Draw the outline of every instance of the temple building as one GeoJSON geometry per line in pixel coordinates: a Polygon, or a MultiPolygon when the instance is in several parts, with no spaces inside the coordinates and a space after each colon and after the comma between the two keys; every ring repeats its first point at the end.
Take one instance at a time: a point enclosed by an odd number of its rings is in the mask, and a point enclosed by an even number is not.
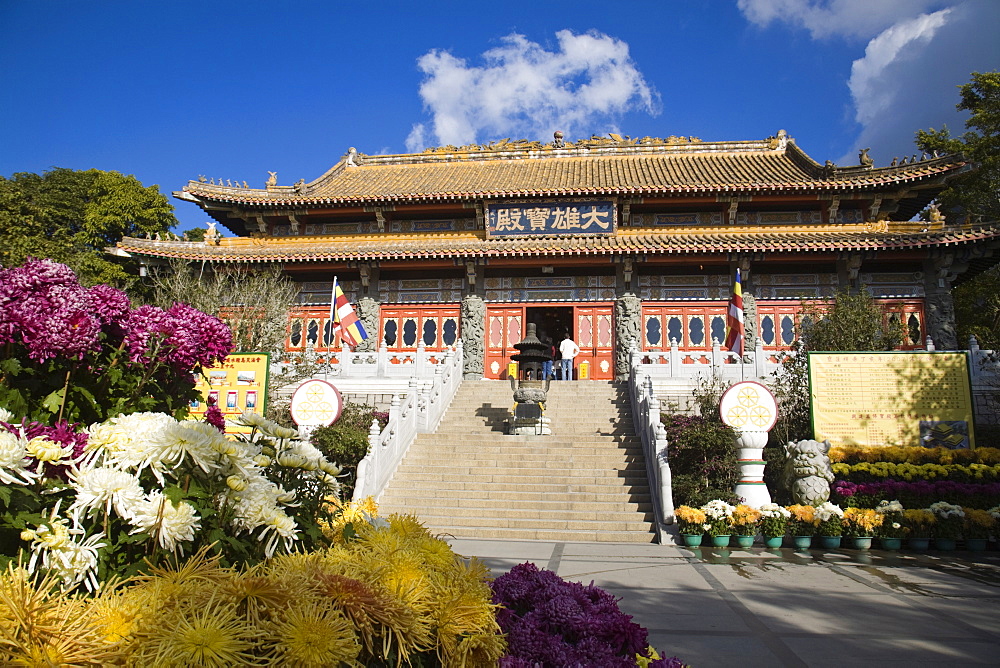
{"type": "Polygon", "coordinates": [[[565,142],[558,132],[552,142],[514,141],[434,148],[418,154],[368,156],[351,149],[336,165],[313,181],[280,186],[274,172],[261,189],[199,178],[174,195],[200,207],[215,220],[204,242],[125,238],[117,250],[151,264],[175,258],[212,263],[277,263],[302,287],[286,340],[287,351],[323,351],[341,344],[330,340],[328,319],[332,280],[335,275],[372,337],[360,349],[439,350],[463,340],[466,377],[504,378],[528,323],[535,323],[539,337],[559,341],[568,332],[582,349],[576,361],[579,376],[607,380],[626,373],[629,346],[664,351],[674,340],[682,350],[706,350],[725,337],[725,313],[736,268],[741,268],[749,344],[777,353],[793,344],[803,301],[827,300],[840,288],[867,288],[882,304],[886,317],[905,324],[905,348],[923,347],[929,335],[939,349],[956,349],[951,286],[996,263],[991,254],[1000,242],[1000,225],[946,220],[933,209],[930,222],[911,222],[955,176],[973,167],[959,156],[926,156],[875,168],[864,150],[854,167],[815,162],[782,130],[763,140],[713,142],[684,137],[638,139],[614,135],[565,142]],[[216,223],[234,236],[218,234],[216,223]]]}

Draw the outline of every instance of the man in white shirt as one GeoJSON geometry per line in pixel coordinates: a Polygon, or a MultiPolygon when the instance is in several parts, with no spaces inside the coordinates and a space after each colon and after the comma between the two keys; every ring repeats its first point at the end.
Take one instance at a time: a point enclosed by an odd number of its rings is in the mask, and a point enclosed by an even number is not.
{"type": "Polygon", "coordinates": [[[580,353],[580,348],[572,339],[569,333],[567,332],[564,339],[561,343],[559,348],[561,356],[560,365],[561,363],[561,376],[563,380],[572,380],[573,376],[573,362],[576,355],[580,353]]]}

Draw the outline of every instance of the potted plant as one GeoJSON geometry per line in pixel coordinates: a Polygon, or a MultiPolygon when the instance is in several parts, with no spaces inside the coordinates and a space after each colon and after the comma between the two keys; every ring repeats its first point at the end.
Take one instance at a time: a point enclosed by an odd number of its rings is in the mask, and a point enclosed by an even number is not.
{"type": "Polygon", "coordinates": [[[902,504],[896,500],[882,500],[875,509],[882,517],[882,522],[877,533],[883,549],[890,550],[896,550],[900,548],[902,539],[906,532],[903,518],[904,512],[902,504]]]}
{"type": "Polygon", "coordinates": [[[811,546],[812,537],[815,533],[817,521],[815,515],[815,508],[811,505],[795,504],[787,507],[790,514],[788,521],[788,530],[793,539],[795,547],[801,549],[805,549],[811,546]]]}
{"type": "Polygon", "coordinates": [[[685,505],[682,505],[675,510],[675,517],[678,523],[678,531],[684,542],[685,546],[692,547],[697,547],[701,545],[703,535],[708,527],[705,513],[700,509],[685,505]]]}
{"type": "Polygon", "coordinates": [[[732,526],[739,546],[743,548],[747,548],[751,547],[758,532],[761,519],[761,512],[757,509],[745,504],[739,504],[735,506],[732,517],[732,526]]]}
{"type": "Polygon", "coordinates": [[[732,516],[735,507],[721,500],[715,499],[702,506],[701,510],[705,513],[708,533],[712,538],[713,547],[724,547],[728,546],[732,530],[732,516]]]}
{"type": "Polygon", "coordinates": [[[782,540],[787,531],[790,512],[784,507],[775,503],[763,504],[758,510],[761,514],[760,525],[760,532],[764,538],[765,546],[771,548],[781,547],[782,540]]]}
{"type": "Polygon", "coordinates": [[[931,504],[929,509],[936,519],[933,532],[935,550],[954,550],[958,539],[962,536],[965,522],[965,513],[962,507],[957,505],[941,501],[931,504]]]}
{"type": "Polygon", "coordinates": [[[930,538],[936,519],[934,515],[927,509],[921,508],[917,509],[903,509],[902,522],[907,538],[908,549],[921,551],[928,549],[930,538]]]}
{"type": "Polygon", "coordinates": [[[882,522],[882,516],[873,509],[848,507],[844,512],[843,523],[843,536],[851,538],[854,548],[863,550],[871,548],[872,539],[882,522]]]}
{"type": "Polygon", "coordinates": [[[964,508],[965,515],[964,522],[964,528],[965,546],[968,551],[985,551],[987,541],[995,522],[993,517],[989,511],[978,509],[964,508]]]}
{"type": "Polygon", "coordinates": [[[821,547],[828,549],[835,549],[840,547],[843,528],[843,519],[844,511],[837,505],[828,501],[817,506],[814,512],[816,520],[816,534],[819,538],[821,547]]]}

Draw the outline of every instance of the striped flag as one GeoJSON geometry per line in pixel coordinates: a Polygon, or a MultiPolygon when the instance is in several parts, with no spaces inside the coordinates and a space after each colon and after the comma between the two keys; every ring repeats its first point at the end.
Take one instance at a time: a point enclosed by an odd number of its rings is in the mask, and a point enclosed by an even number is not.
{"type": "Polygon", "coordinates": [[[732,295],[729,304],[726,321],[727,332],[724,346],[741,357],[744,352],[744,317],[740,269],[737,267],[732,295]]]}
{"type": "Polygon", "coordinates": [[[343,291],[340,287],[335,275],[333,285],[330,312],[331,333],[330,331],[331,343],[335,343],[337,335],[341,336],[349,345],[356,346],[362,341],[368,338],[368,335],[343,291]]]}

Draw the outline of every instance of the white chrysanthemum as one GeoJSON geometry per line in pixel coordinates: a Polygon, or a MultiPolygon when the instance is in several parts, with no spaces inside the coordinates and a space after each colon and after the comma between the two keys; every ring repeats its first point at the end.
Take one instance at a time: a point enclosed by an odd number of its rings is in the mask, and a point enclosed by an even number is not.
{"type": "Polygon", "coordinates": [[[211,425],[203,422],[187,421],[174,421],[172,425],[167,426],[160,436],[166,452],[157,462],[150,462],[151,465],[168,465],[172,468],[177,466],[187,459],[206,473],[214,472],[219,468],[221,461],[220,452],[229,450],[228,442],[220,432],[211,425]]]}
{"type": "Polygon", "coordinates": [[[878,512],[883,514],[890,513],[902,513],[904,509],[901,503],[897,500],[888,501],[883,499],[875,509],[878,512]]]}
{"type": "Polygon", "coordinates": [[[77,490],[76,499],[70,508],[70,513],[77,518],[90,514],[92,510],[104,507],[105,512],[110,514],[112,507],[118,515],[126,519],[132,517],[138,505],[144,502],[145,496],[139,481],[134,475],[128,472],[108,467],[92,467],[70,472],[70,478],[77,490]]]}
{"type": "Polygon", "coordinates": [[[784,507],[775,503],[762,504],[758,509],[764,517],[780,517],[789,518],[792,514],[784,507]]]}
{"type": "Polygon", "coordinates": [[[731,517],[735,508],[731,505],[721,500],[717,499],[709,502],[700,508],[709,518],[716,519],[723,519],[731,517]]]}
{"type": "Polygon", "coordinates": [[[26,530],[21,533],[21,538],[31,543],[30,549],[32,554],[27,569],[34,574],[37,568],[54,572],[60,577],[62,589],[68,591],[83,583],[92,593],[99,588],[96,573],[98,562],[98,550],[107,544],[102,542],[104,535],[100,533],[84,538],[85,530],[75,524],[71,529],[64,518],[58,517],[58,504],[52,511],[46,523],[33,530],[26,530]],[[77,536],[82,540],[73,540],[77,536]]]}
{"type": "Polygon", "coordinates": [[[835,517],[843,518],[844,512],[839,506],[828,501],[816,507],[815,512],[815,517],[822,522],[828,521],[835,517]]]}
{"type": "Polygon", "coordinates": [[[294,520],[281,510],[277,508],[272,508],[262,516],[260,525],[263,527],[259,537],[263,540],[266,539],[265,554],[269,557],[273,556],[277,548],[279,541],[283,541],[286,552],[290,550],[292,544],[298,537],[297,525],[294,520]]]}
{"type": "Polygon", "coordinates": [[[10,411],[5,408],[0,408],[0,422],[12,423],[14,416],[10,411]]]}
{"type": "Polygon", "coordinates": [[[0,482],[7,484],[28,485],[40,475],[27,468],[30,463],[25,441],[14,434],[9,432],[4,429],[0,429],[0,482]]]}
{"type": "Polygon", "coordinates": [[[88,450],[101,450],[103,460],[129,470],[140,470],[154,462],[158,463],[171,454],[167,443],[162,440],[162,433],[177,422],[173,417],[162,413],[143,412],[117,416],[100,424],[92,425],[88,430],[88,450]]]}
{"type": "Polygon", "coordinates": [[[269,421],[262,416],[254,412],[248,411],[245,410],[236,421],[246,426],[255,427],[259,429],[264,428],[268,425],[269,421]]]}
{"type": "Polygon", "coordinates": [[[72,445],[63,445],[43,435],[39,435],[28,440],[25,446],[27,454],[40,462],[56,464],[66,460],[72,459],[73,451],[72,445]]]}
{"type": "Polygon", "coordinates": [[[155,538],[162,548],[174,552],[182,541],[193,541],[196,530],[200,529],[200,519],[194,507],[182,501],[175,505],[158,490],[150,494],[146,500],[136,505],[133,516],[130,522],[135,528],[131,533],[144,532],[155,538]]]}
{"type": "Polygon", "coordinates": [[[946,502],[941,501],[931,504],[929,509],[934,515],[941,519],[961,518],[965,518],[965,513],[962,507],[954,504],[950,504],[946,502]]]}

